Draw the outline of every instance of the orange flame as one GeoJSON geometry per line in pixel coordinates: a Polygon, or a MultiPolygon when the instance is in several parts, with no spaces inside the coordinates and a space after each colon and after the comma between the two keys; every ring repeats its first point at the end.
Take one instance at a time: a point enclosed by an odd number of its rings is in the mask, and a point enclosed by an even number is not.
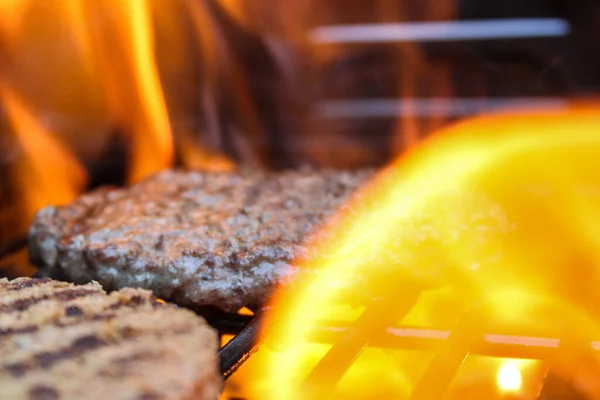
{"type": "Polygon", "coordinates": [[[13,179],[22,184],[23,196],[19,199],[26,204],[26,209],[32,212],[48,204],[63,204],[69,201],[82,190],[86,182],[86,176],[81,166],[74,156],[50,133],[45,131],[34,118],[18,97],[7,87],[0,85],[0,95],[3,100],[12,128],[13,133],[20,145],[24,154],[19,157],[14,169],[13,179]]]}
{"type": "MultiPolygon", "coordinates": [[[[306,386],[309,372],[332,346],[310,344],[311,328],[333,320],[345,320],[359,326],[361,315],[375,315],[360,330],[367,342],[381,335],[383,327],[403,324],[463,329],[462,337],[453,339],[452,349],[468,349],[490,329],[516,329],[534,335],[562,337],[568,345],[557,350],[558,365],[563,374],[579,360],[573,354],[588,354],[592,340],[600,338],[598,320],[589,314],[588,305],[597,303],[599,230],[600,144],[600,108],[576,107],[556,113],[537,112],[483,117],[454,126],[394,163],[360,194],[331,227],[313,245],[319,257],[302,263],[298,268],[318,271],[312,278],[275,297],[272,317],[263,334],[276,350],[269,352],[256,377],[262,397],[276,399],[324,398],[320,387],[306,386]],[[379,314],[371,312],[378,305],[366,304],[373,297],[391,298],[379,314]],[[465,317],[464,310],[474,306],[477,318],[465,317]],[[407,313],[397,311],[407,306],[407,313]]],[[[365,352],[340,379],[331,398],[365,398],[362,389],[377,386],[377,394],[400,399],[419,389],[423,399],[442,381],[452,357],[442,350],[445,360],[425,387],[415,386],[431,361],[432,354],[365,352]]],[[[594,355],[587,364],[588,377],[597,377],[599,364],[594,355]]],[[[578,388],[595,398],[600,394],[585,378],[578,388]]],[[[333,359],[323,373],[324,377],[344,359],[333,359]]],[[[484,398],[500,397],[497,387],[484,398]]]]}
{"type": "Polygon", "coordinates": [[[126,2],[103,2],[85,3],[86,21],[93,21],[93,18],[100,18],[103,23],[95,29],[90,30],[104,80],[108,87],[108,99],[113,109],[114,116],[124,124],[132,134],[133,145],[131,179],[136,180],[171,165],[173,153],[172,134],[166,105],[154,57],[154,48],[151,15],[151,2],[147,0],[135,0],[126,2]]]}
{"type": "MultiPolygon", "coordinates": [[[[43,2],[28,0],[0,1],[0,105],[6,112],[10,126],[1,126],[0,138],[4,144],[10,142],[10,151],[21,154],[18,162],[0,158],[0,165],[8,165],[12,190],[19,196],[3,196],[3,210],[19,206],[22,220],[18,235],[22,235],[33,212],[46,205],[69,202],[85,188],[86,176],[84,166],[91,166],[107,153],[109,141],[116,134],[121,134],[129,156],[127,161],[129,181],[136,181],[150,174],[173,165],[176,144],[184,166],[203,169],[232,169],[235,165],[228,157],[206,147],[194,122],[199,111],[195,91],[181,89],[199,81],[199,60],[207,70],[214,70],[216,53],[207,43],[207,36],[214,40],[203,21],[211,21],[207,10],[187,0],[168,2],[145,0],[118,2],[83,2],[76,0],[51,0],[43,2]],[[28,199],[27,205],[6,203],[19,203],[21,195],[28,199]]],[[[214,79],[209,73],[206,79],[214,79]]]]}

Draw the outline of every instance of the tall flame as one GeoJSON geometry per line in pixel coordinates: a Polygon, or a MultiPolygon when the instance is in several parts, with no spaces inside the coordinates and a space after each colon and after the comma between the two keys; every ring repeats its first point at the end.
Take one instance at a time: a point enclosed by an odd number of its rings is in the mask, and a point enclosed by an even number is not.
{"type": "MultiPolygon", "coordinates": [[[[3,212],[18,208],[21,219],[14,235],[23,236],[33,212],[46,205],[68,202],[86,188],[86,167],[93,166],[110,151],[111,141],[118,135],[118,143],[124,143],[128,181],[134,181],[173,165],[177,145],[184,166],[214,169],[232,169],[235,164],[226,156],[203,145],[201,128],[196,127],[201,70],[207,70],[205,79],[214,79],[218,43],[206,21],[211,21],[206,8],[187,0],[174,1],[138,0],[120,2],[64,0],[35,1],[31,0],[0,1],[0,108],[8,117],[0,129],[0,141],[19,155],[18,162],[4,154],[0,159],[0,167],[10,175],[11,191],[2,194],[3,212]],[[21,196],[31,200],[22,205],[21,196]],[[188,89],[198,83],[196,90],[188,89]]],[[[7,238],[1,237],[0,246],[7,238]]]]}
{"type": "Polygon", "coordinates": [[[147,0],[135,0],[124,2],[85,2],[86,21],[93,21],[94,16],[101,19],[102,24],[94,29],[89,29],[94,44],[93,49],[97,52],[98,62],[107,86],[109,103],[113,109],[113,115],[127,127],[133,138],[132,170],[130,172],[131,179],[136,180],[158,170],[166,168],[171,164],[173,153],[172,134],[166,105],[155,62],[151,13],[151,2],[147,0]]]}
{"type": "MultiPolygon", "coordinates": [[[[453,348],[468,348],[491,327],[505,327],[561,337],[575,347],[558,348],[558,360],[564,374],[575,364],[572,348],[586,352],[593,339],[600,338],[598,319],[589,315],[588,304],[596,304],[600,242],[599,206],[600,180],[596,174],[600,167],[600,108],[581,106],[555,113],[537,112],[484,117],[458,124],[413,151],[390,166],[349,205],[348,210],[320,236],[330,239],[312,244],[319,257],[303,262],[298,268],[319,271],[311,279],[277,295],[264,337],[276,343],[256,377],[263,384],[263,397],[292,399],[321,398],[325,394],[308,385],[309,372],[330,347],[311,351],[311,328],[342,318],[355,325],[376,306],[366,303],[372,296],[392,299],[362,329],[366,341],[382,335],[381,317],[391,319],[384,324],[440,325],[463,330],[463,337],[454,339],[453,348]],[[458,328],[466,320],[464,310],[474,306],[478,311],[475,320],[467,316],[469,329],[458,328]],[[357,305],[353,312],[348,311],[348,303],[357,305]],[[404,313],[397,311],[407,306],[411,311],[404,313]]],[[[364,371],[377,371],[377,392],[396,398],[406,398],[431,360],[430,355],[407,354],[360,357],[338,383],[334,398],[361,398],[361,388],[375,384],[364,371]],[[399,375],[392,380],[390,369],[399,375]]],[[[422,393],[443,384],[444,364],[422,393]]],[[[585,378],[578,388],[595,398],[600,394],[585,378]]],[[[598,360],[593,356],[587,368],[591,377],[598,375],[598,360]]],[[[335,369],[345,360],[339,359],[328,366],[335,369]]]]}
{"type": "Polygon", "coordinates": [[[25,203],[28,210],[36,210],[48,204],[63,204],[69,201],[82,190],[86,182],[86,176],[78,161],[50,132],[45,131],[18,97],[7,87],[0,85],[0,92],[11,123],[14,136],[20,144],[24,154],[19,157],[14,169],[13,179],[25,185],[20,201],[25,203]]]}

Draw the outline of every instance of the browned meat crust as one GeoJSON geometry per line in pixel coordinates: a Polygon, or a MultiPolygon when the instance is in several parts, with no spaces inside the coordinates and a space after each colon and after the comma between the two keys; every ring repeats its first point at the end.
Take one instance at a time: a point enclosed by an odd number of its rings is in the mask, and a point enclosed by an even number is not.
{"type": "Polygon", "coordinates": [[[140,289],[123,289],[107,295],[96,281],[82,286],[45,279],[20,278],[12,281],[0,278],[0,395],[0,399],[119,399],[124,400],[155,399],[218,399],[222,386],[222,380],[218,368],[218,340],[216,332],[200,317],[189,311],[156,302],[151,292],[140,289]]]}
{"type": "Polygon", "coordinates": [[[83,283],[96,280],[109,290],[127,287],[139,287],[153,290],[157,296],[187,307],[215,306],[227,311],[235,311],[244,306],[256,306],[264,303],[276,285],[290,278],[297,270],[291,265],[296,260],[309,254],[305,245],[307,237],[330,216],[374,173],[370,170],[359,171],[294,171],[279,173],[246,172],[234,173],[214,173],[166,171],[131,187],[119,190],[103,189],[92,192],[63,207],[48,207],[39,211],[30,230],[29,245],[32,262],[42,268],[46,275],[83,283]]]}

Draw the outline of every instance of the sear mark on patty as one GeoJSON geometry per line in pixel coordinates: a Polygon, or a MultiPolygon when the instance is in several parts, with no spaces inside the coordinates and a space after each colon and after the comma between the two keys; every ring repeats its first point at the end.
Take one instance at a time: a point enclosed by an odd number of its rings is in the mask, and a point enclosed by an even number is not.
{"type": "Polygon", "coordinates": [[[59,392],[54,388],[50,386],[44,385],[36,385],[29,389],[28,396],[30,400],[56,400],[60,399],[59,392]]]}
{"type": "Polygon", "coordinates": [[[61,361],[80,356],[87,352],[100,348],[108,344],[109,342],[92,334],[81,337],[77,339],[68,347],[50,352],[44,352],[34,355],[32,359],[27,360],[16,363],[4,365],[3,368],[16,377],[21,376],[29,370],[37,368],[47,369],[61,361]]]}
{"type": "Polygon", "coordinates": [[[0,312],[4,313],[9,312],[21,312],[26,310],[31,306],[46,300],[50,300],[52,299],[62,301],[66,301],[101,293],[97,290],[85,289],[69,289],[61,291],[57,291],[50,294],[46,294],[36,297],[32,297],[16,300],[12,302],[3,304],[0,305],[0,312]]]}
{"type": "Polygon", "coordinates": [[[42,284],[49,283],[53,280],[50,278],[36,278],[26,281],[22,281],[15,284],[11,284],[8,288],[7,290],[10,291],[16,291],[39,285],[42,284]]]}

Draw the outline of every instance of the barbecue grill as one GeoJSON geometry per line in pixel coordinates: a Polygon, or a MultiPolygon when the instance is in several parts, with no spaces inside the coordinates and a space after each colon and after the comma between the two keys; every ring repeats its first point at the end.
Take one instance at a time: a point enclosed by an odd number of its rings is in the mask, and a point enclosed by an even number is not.
{"type": "MultiPolygon", "coordinates": [[[[314,114],[328,126],[336,123],[344,133],[354,134],[354,128],[346,128],[345,122],[350,121],[361,129],[391,125],[380,121],[395,121],[409,115],[421,119],[442,117],[446,122],[507,106],[527,107],[531,104],[548,108],[562,108],[565,95],[594,92],[600,89],[598,74],[590,74],[598,62],[580,42],[591,31],[590,19],[584,14],[591,7],[580,2],[572,6],[560,1],[551,9],[534,1],[530,7],[512,7],[477,6],[476,2],[462,1],[460,7],[463,21],[398,24],[378,24],[316,27],[308,36],[315,47],[330,45],[349,46],[371,44],[376,49],[368,54],[349,52],[350,56],[323,67],[321,79],[325,82],[331,78],[329,93],[319,93],[320,98],[314,107],[314,114]],[[462,76],[456,77],[458,98],[450,102],[437,98],[390,99],[385,93],[369,93],[363,98],[339,99],[337,95],[345,95],[342,84],[332,77],[339,68],[354,68],[357,72],[350,77],[360,81],[353,90],[362,93],[362,69],[382,58],[378,46],[384,43],[406,43],[418,43],[433,60],[451,60],[456,63],[481,63],[493,79],[497,76],[494,68],[505,61],[531,68],[544,81],[537,92],[532,88],[523,96],[502,94],[509,90],[491,82],[488,89],[494,94],[484,99],[468,96],[469,88],[462,76]],[[574,49],[567,62],[561,52],[570,46],[574,49]],[[512,49],[514,40],[522,41],[525,45],[512,49]],[[493,20],[491,25],[478,25],[484,21],[493,20]],[[535,40],[545,41],[539,47],[535,40]]],[[[541,360],[550,367],[537,398],[543,400],[584,398],[572,382],[585,367],[586,358],[600,351],[600,338],[591,337],[576,343],[565,341],[560,336],[548,337],[542,332],[513,331],[496,326],[486,319],[486,313],[475,304],[464,315],[459,323],[451,330],[395,325],[380,322],[395,320],[410,311],[420,292],[416,292],[402,304],[394,304],[394,312],[387,318],[375,318],[390,311],[384,302],[374,301],[354,323],[338,321],[323,321],[319,326],[309,327],[311,339],[316,343],[330,344],[331,348],[306,378],[306,387],[316,386],[329,393],[366,347],[437,352],[414,389],[410,399],[437,399],[442,397],[467,358],[477,355],[501,358],[541,360]],[[557,372],[554,358],[558,350],[566,347],[571,350],[573,366],[581,365],[581,369],[572,368],[573,376],[565,376],[563,367],[557,372]],[[380,334],[376,337],[366,337],[362,327],[373,324],[373,318],[378,321],[380,334]],[[469,347],[464,347],[464,338],[468,338],[469,347]]],[[[259,335],[263,315],[269,313],[268,309],[257,310],[251,315],[244,313],[231,314],[207,309],[198,311],[223,336],[233,336],[219,351],[222,375],[227,380],[260,348],[263,339],[259,335]]],[[[25,250],[26,238],[18,238],[8,243],[0,243],[0,265],[4,258],[25,250]]],[[[257,112],[263,116],[272,137],[280,122],[269,119],[269,109],[257,112]]],[[[273,163],[275,167],[287,166],[286,155],[279,155],[273,163]]],[[[222,125],[227,118],[224,114],[217,117],[222,125]]],[[[254,97],[259,98],[261,94],[253,92],[254,97]]],[[[259,92],[265,88],[252,88],[259,92]]],[[[240,32],[230,32],[233,37],[240,32]]],[[[255,44],[253,37],[247,41],[255,44]]]]}
{"type": "MultiPolygon", "coordinates": [[[[436,351],[436,354],[409,397],[414,400],[442,398],[461,367],[468,357],[481,355],[490,357],[539,360],[548,364],[549,368],[537,400],[570,399],[585,399],[570,382],[585,368],[585,358],[593,353],[600,354],[600,338],[588,338],[588,342],[570,343],[558,337],[544,337],[538,332],[514,332],[514,328],[508,331],[495,327],[492,331],[485,322],[485,312],[476,306],[468,309],[453,330],[428,329],[423,327],[382,325],[378,328],[381,333],[375,337],[366,337],[362,328],[373,323],[372,317],[390,310],[378,300],[367,307],[362,316],[353,323],[338,321],[325,321],[319,326],[310,327],[310,338],[316,343],[328,344],[332,347],[305,379],[307,387],[318,383],[320,390],[332,391],[335,385],[367,346],[377,348],[395,350],[436,351]],[[568,347],[573,353],[573,376],[565,376],[563,367],[560,373],[554,372],[552,364],[558,349],[568,347]],[[469,347],[464,346],[464,337],[469,337],[469,347]]],[[[262,313],[268,313],[268,309],[260,310],[253,315],[246,313],[228,313],[211,309],[197,311],[222,335],[234,335],[219,351],[221,369],[224,379],[231,377],[261,346],[262,339],[259,335],[262,313]]],[[[5,257],[24,248],[26,240],[21,240],[4,247],[0,253],[0,261],[5,257]]],[[[414,304],[408,299],[406,305],[394,304],[395,315],[389,319],[397,318],[399,312],[408,313],[414,304]]],[[[414,297],[420,294],[416,291],[414,297]]]]}

